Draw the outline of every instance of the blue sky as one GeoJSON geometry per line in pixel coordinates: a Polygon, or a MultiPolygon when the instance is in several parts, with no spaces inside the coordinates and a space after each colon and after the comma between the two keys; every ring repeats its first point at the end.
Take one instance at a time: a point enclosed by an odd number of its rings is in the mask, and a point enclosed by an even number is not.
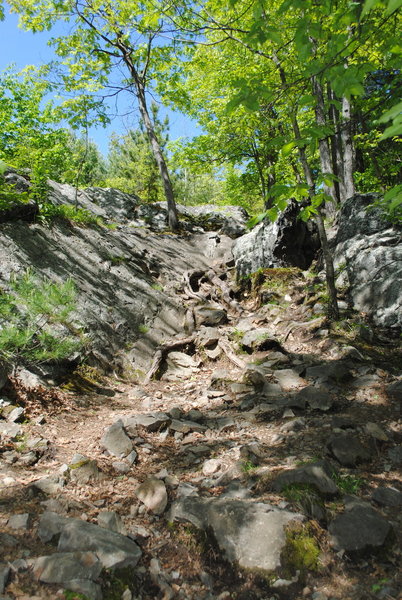
{"type": "MultiPolygon", "coordinates": [[[[5,20],[0,23],[0,71],[14,62],[18,70],[30,64],[39,65],[48,62],[53,56],[52,49],[48,47],[47,41],[56,34],[48,31],[34,34],[21,30],[18,26],[18,17],[14,14],[9,14],[6,6],[5,20]]],[[[90,130],[90,136],[98,145],[103,154],[107,153],[109,135],[114,131],[118,133],[124,133],[128,128],[137,126],[139,111],[135,110],[132,115],[114,119],[111,124],[105,129],[101,127],[90,130]]],[[[198,131],[195,123],[182,114],[174,112],[161,106],[160,111],[161,118],[168,114],[170,123],[170,139],[174,140],[180,137],[193,137],[198,131]]],[[[119,107],[120,113],[126,113],[127,106],[122,103],[119,107]]]]}

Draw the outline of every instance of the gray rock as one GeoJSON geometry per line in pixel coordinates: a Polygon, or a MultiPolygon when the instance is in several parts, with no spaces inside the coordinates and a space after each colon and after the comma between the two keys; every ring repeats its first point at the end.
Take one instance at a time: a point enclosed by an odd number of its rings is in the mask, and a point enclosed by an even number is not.
{"type": "Polygon", "coordinates": [[[30,519],[30,515],[27,513],[23,513],[21,514],[17,514],[13,515],[9,518],[7,523],[8,527],[12,528],[13,529],[27,529],[29,526],[30,519]]]}
{"type": "Polygon", "coordinates": [[[9,413],[7,417],[7,421],[11,423],[14,423],[20,420],[21,420],[24,415],[25,411],[24,408],[20,407],[16,407],[9,413]]]}
{"type": "Polygon", "coordinates": [[[208,305],[202,306],[196,306],[194,310],[194,314],[197,326],[197,327],[201,327],[202,325],[214,327],[218,325],[225,324],[227,321],[227,313],[222,307],[218,306],[208,305]]]}
{"type": "Polygon", "coordinates": [[[372,194],[357,194],[345,202],[342,207],[338,222],[339,227],[336,239],[335,258],[335,265],[341,264],[346,266],[346,273],[349,286],[349,294],[354,304],[354,308],[369,315],[378,326],[385,327],[400,327],[402,323],[402,301],[400,292],[402,285],[402,249],[400,228],[392,225],[382,218],[380,209],[370,209],[366,208],[377,198],[372,194]]]}
{"type": "Polygon", "coordinates": [[[312,386],[308,386],[296,393],[296,397],[301,400],[304,400],[312,409],[316,410],[327,411],[331,408],[333,404],[333,400],[328,391],[324,389],[318,387],[312,386]]]}
{"type": "Polygon", "coordinates": [[[130,471],[131,467],[130,465],[122,461],[114,461],[113,463],[112,461],[112,466],[116,472],[122,474],[126,474],[130,471]]]}
{"type": "Polygon", "coordinates": [[[275,223],[271,223],[268,219],[255,227],[251,232],[236,240],[233,249],[233,254],[236,264],[236,271],[240,277],[247,276],[261,268],[266,268],[290,266],[295,266],[305,269],[309,267],[319,246],[319,241],[311,222],[306,223],[299,219],[300,206],[296,201],[291,201],[275,223]]]}
{"type": "Polygon", "coordinates": [[[9,423],[0,421],[0,437],[11,439],[9,440],[15,441],[22,435],[23,431],[21,427],[17,424],[13,423],[9,423]]]}
{"type": "Polygon", "coordinates": [[[35,559],[33,567],[34,577],[40,581],[47,583],[64,583],[73,580],[94,580],[99,576],[102,569],[102,564],[94,552],[59,552],[49,556],[45,556],[35,559]]]}
{"type": "Polygon", "coordinates": [[[48,477],[42,478],[32,483],[32,487],[37,489],[46,494],[50,495],[55,494],[61,491],[65,484],[63,477],[54,476],[48,477]]]}
{"type": "Polygon", "coordinates": [[[85,485],[92,481],[97,481],[103,477],[98,468],[96,460],[92,460],[84,455],[76,454],[72,459],[69,465],[70,475],[71,481],[81,485],[85,485]]]}
{"type": "Polygon", "coordinates": [[[272,328],[253,328],[245,333],[241,341],[241,346],[244,350],[251,351],[263,351],[275,348],[280,344],[274,336],[272,328]]]}
{"type": "Polygon", "coordinates": [[[127,456],[132,451],[133,447],[132,441],[127,435],[123,427],[123,422],[119,419],[107,429],[101,441],[101,446],[107,450],[111,454],[120,458],[127,456]]]}
{"type": "Polygon", "coordinates": [[[256,503],[247,500],[227,499],[211,499],[188,497],[179,500],[172,505],[169,519],[190,522],[198,528],[212,532],[215,539],[226,559],[246,569],[260,569],[267,572],[272,572],[281,566],[281,554],[285,544],[285,528],[290,522],[295,520],[299,521],[304,518],[299,514],[279,509],[268,504],[256,503]]]}
{"type": "Polygon", "coordinates": [[[372,495],[372,499],[379,504],[384,506],[397,507],[402,505],[402,493],[395,488],[391,487],[381,487],[376,488],[372,495]]]}
{"type": "Polygon", "coordinates": [[[127,535],[126,529],[120,515],[113,511],[101,511],[98,515],[97,520],[99,526],[105,528],[123,535],[127,535]]]}
{"type": "Polygon", "coordinates": [[[387,395],[389,396],[393,399],[398,401],[402,401],[402,379],[400,379],[388,385],[386,388],[387,395]]]}
{"type": "Polygon", "coordinates": [[[195,359],[191,356],[183,352],[176,352],[172,351],[167,355],[166,361],[167,371],[163,374],[162,379],[172,381],[183,379],[190,377],[196,372],[197,372],[200,361],[195,359]]]}
{"type": "Polygon", "coordinates": [[[165,484],[160,480],[155,477],[150,477],[137,488],[135,492],[140,501],[144,503],[147,508],[155,514],[159,515],[163,513],[167,505],[168,498],[165,484]]]}
{"type": "Polygon", "coordinates": [[[63,529],[59,540],[58,549],[59,552],[89,551],[96,553],[104,568],[108,568],[117,569],[136,565],[140,559],[141,551],[137,544],[123,535],[108,530],[91,523],[88,523],[78,519],[69,519],[63,529]]]}
{"type": "Polygon", "coordinates": [[[342,550],[352,554],[364,553],[369,551],[382,549],[391,531],[391,525],[379,513],[366,503],[360,502],[351,502],[346,505],[345,512],[337,516],[329,525],[330,540],[333,547],[337,550],[342,550]]]}
{"type": "Polygon", "coordinates": [[[180,420],[173,419],[170,425],[170,430],[181,433],[186,434],[193,431],[196,432],[204,432],[207,428],[206,426],[193,421],[185,420],[180,420]]]}
{"type": "Polygon", "coordinates": [[[4,563],[0,563],[0,595],[4,592],[8,579],[10,571],[10,567],[9,565],[4,563]]]}
{"type": "Polygon", "coordinates": [[[327,447],[340,464],[344,466],[350,466],[352,467],[361,462],[368,461],[371,457],[371,453],[360,441],[356,435],[346,433],[342,433],[331,437],[327,443],[327,447]]]}
{"type": "Polygon", "coordinates": [[[64,527],[69,521],[69,519],[57,513],[49,511],[43,513],[40,519],[38,529],[38,535],[42,542],[46,543],[49,542],[57,542],[64,527]]]}
{"type": "Polygon", "coordinates": [[[299,376],[298,372],[293,369],[283,369],[275,371],[275,377],[278,381],[283,391],[288,391],[299,388],[304,386],[306,382],[304,379],[299,376]]]}
{"type": "Polygon", "coordinates": [[[14,547],[18,545],[18,540],[14,537],[6,533],[0,532],[0,547],[5,547],[10,548],[14,547]]]}
{"type": "Polygon", "coordinates": [[[78,579],[64,582],[64,587],[69,590],[76,592],[83,595],[86,599],[91,600],[102,600],[103,596],[101,586],[93,581],[86,579],[78,579]]]}
{"type": "Polygon", "coordinates": [[[219,340],[221,336],[221,332],[218,328],[202,326],[199,331],[197,335],[196,344],[201,347],[207,348],[216,344],[219,340]]]}
{"type": "Polygon", "coordinates": [[[307,484],[312,486],[325,496],[332,497],[338,494],[339,491],[332,477],[334,470],[330,464],[326,461],[320,461],[316,463],[307,464],[297,468],[280,473],[278,477],[272,482],[272,490],[280,492],[287,486],[294,484],[307,484]]]}
{"type": "Polygon", "coordinates": [[[329,363],[314,366],[306,368],[306,379],[314,379],[322,381],[332,381],[339,384],[349,380],[352,377],[351,372],[348,366],[340,361],[334,361],[329,363]]]}
{"type": "Polygon", "coordinates": [[[171,421],[170,417],[166,413],[160,412],[156,412],[152,413],[133,415],[129,417],[124,417],[122,420],[128,435],[134,437],[137,435],[137,427],[142,427],[148,431],[151,432],[157,431],[169,425],[171,421]]]}
{"type": "Polygon", "coordinates": [[[402,445],[398,445],[388,450],[388,456],[390,460],[393,465],[397,466],[402,464],[402,445]]]}

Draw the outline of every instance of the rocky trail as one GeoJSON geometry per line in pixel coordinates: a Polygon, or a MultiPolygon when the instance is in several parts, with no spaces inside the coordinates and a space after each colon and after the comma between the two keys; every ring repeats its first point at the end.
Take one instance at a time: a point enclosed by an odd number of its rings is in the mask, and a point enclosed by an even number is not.
{"type": "Polygon", "coordinates": [[[402,456],[399,406],[402,395],[402,382],[398,375],[398,343],[372,328],[355,325],[344,307],[344,321],[330,326],[316,300],[314,284],[295,268],[262,272],[241,289],[221,272],[186,272],[180,294],[192,324],[191,333],[160,346],[147,378],[134,383],[114,377],[106,378],[90,367],[81,368],[64,388],[25,387],[18,383],[3,390],[0,483],[0,599],[11,599],[181,599],[228,600],[233,599],[396,600],[399,596],[401,478],[400,467],[402,456]]]}

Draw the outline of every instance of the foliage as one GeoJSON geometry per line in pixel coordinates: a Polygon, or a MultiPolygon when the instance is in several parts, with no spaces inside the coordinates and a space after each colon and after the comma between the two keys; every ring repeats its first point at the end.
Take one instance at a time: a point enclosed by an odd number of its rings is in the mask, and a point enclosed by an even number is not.
{"type": "Polygon", "coordinates": [[[9,285],[9,290],[2,289],[0,293],[0,356],[7,361],[14,363],[26,361],[30,363],[37,363],[49,361],[66,359],[82,348],[84,340],[80,327],[73,322],[72,315],[76,306],[75,302],[76,294],[75,285],[70,278],[60,285],[37,277],[29,269],[24,275],[12,278],[9,285]]]}
{"type": "Polygon", "coordinates": [[[55,221],[66,221],[81,226],[105,226],[105,222],[103,218],[95,215],[88,210],[81,208],[77,208],[71,205],[59,204],[61,205],[56,205],[49,203],[42,203],[40,206],[39,219],[46,223],[51,223],[55,221]]]}
{"type": "MultiPolygon", "coordinates": [[[[109,163],[108,176],[105,182],[106,186],[113,187],[122,191],[138,195],[145,202],[155,202],[164,200],[164,195],[157,163],[150,147],[148,137],[142,121],[140,121],[139,128],[135,130],[131,129],[124,135],[112,134],[108,158],[109,163]]],[[[167,116],[162,122],[158,116],[158,107],[154,102],[151,106],[152,118],[156,135],[164,152],[168,141],[169,123],[167,116]]]]}
{"type": "Polygon", "coordinates": [[[341,491],[346,494],[356,494],[361,488],[364,484],[364,480],[358,476],[338,474],[334,473],[332,476],[333,480],[341,491]]]}

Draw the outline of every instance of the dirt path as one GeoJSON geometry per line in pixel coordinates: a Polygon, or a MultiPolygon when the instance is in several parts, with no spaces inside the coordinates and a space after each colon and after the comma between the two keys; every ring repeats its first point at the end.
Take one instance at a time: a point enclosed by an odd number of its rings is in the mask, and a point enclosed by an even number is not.
{"type": "MultiPolygon", "coordinates": [[[[170,598],[222,600],[261,599],[363,600],[367,598],[398,599],[397,571],[400,553],[395,542],[400,526],[399,506],[377,506],[396,532],[385,549],[353,559],[331,547],[326,524],[344,509],[343,494],[354,494],[371,504],[373,491],[379,486],[402,488],[397,458],[400,420],[397,402],[386,390],[395,380],[395,363],[377,362],[367,352],[361,361],[353,351],[347,361],[348,376],[326,384],[334,403],[326,410],[276,403],[272,396],[263,397],[223,353],[214,362],[199,351],[200,365],[176,381],[152,381],[147,385],[110,379],[95,383],[96,391],[90,393],[60,392],[58,404],[42,406],[38,397],[27,404],[28,423],[23,424],[23,438],[2,445],[0,475],[0,539],[3,564],[13,563],[3,597],[21,600],[48,598],[70,600],[77,597],[55,585],[46,585],[33,580],[28,565],[14,562],[55,551],[50,544],[38,544],[37,531],[39,519],[45,508],[94,523],[102,511],[115,511],[142,549],[142,559],[129,583],[118,581],[110,574],[103,577],[103,598],[120,600],[170,598]],[[325,522],[309,517],[321,553],[317,566],[296,577],[295,582],[279,590],[269,586],[272,581],[254,573],[240,572],[226,563],[217,548],[208,544],[192,527],[169,523],[165,514],[159,516],[147,511],[134,492],[152,474],[167,481],[169,505],[185,489],[209,498],[220,496],[229,486],[256,500],[304,510],[303,498],[273,492],[270,484],[277,473],[321,458],[330,458],[339,471],[340,496],[332,501],[325,500],[325,522]],[[201,425],[199,431],[175,432],[165,427],[153,432],[143,428],[133,442],[138,456],[133,464],[117,467],[119,460],[104,451],[101,441],[106,429],[122,417],[160,412],[201,425]],[[329,437],[346,429],[356,432],[370,449],[370,460],[347,467],[338,464],[326,447],[329,437]],[[67,478],[64,486],[46,494],[31,485],[42,478],[64,478],[75,453],[96,461],[101,477],[84,484],[67,478]],[[30,440],[47,440],[39,459],[28,466],[20,460],[31,451],[30,440]],[[231,474],[214,485],[205,464],[213,458],[219,465],[218,473],[231,474]],[[10,516],[29,513],[29,520],[23,528],[10,528],[10,516]],[[376,424],[384,435],[367,432],[367,423],[376,424]],[[34,416],[43,415],[43,424],[35,423],[34,416]]],[[[340,350],[346,345],[321,334],[324,326],[313,332],[309,326],[294,328],[295,321],[309,322],[307,313],[288,303],[284,312],[264,310],[244,313],[254,328],[273,324],[286,352],[278,363],[278,349],[257,349],[253,355],[240,354],[241,358],[257,365],[272,363],[265,376],[269,385],[281,385],[283,393],[291,395],[309,384],[308,368],[320,366],[328,370],[328,364],[340,361],[340,350]],[[278,372],[292,369],[291,382],[281,381],[278,372]]],[[[237,348],[235,336],[240,316],[220,328],[221,336],[237,348]]]]}

